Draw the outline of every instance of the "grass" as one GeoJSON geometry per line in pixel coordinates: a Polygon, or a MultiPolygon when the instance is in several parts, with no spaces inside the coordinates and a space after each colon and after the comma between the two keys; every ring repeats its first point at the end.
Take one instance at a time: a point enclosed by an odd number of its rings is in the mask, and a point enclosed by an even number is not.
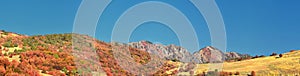
{"type": "MultiPolygon", "coordinates": [[[[300,50],[298,51],[290,52],[283,54],[283,57],[281,58],[275,58],[279,56],[271,56],[259,58],[247,60],[235,62],[224,62],[223,65],[222,70],[226,72],[237,72],[237,71],[241,73],[241,75],[245,75],[250,74],[251,71],[255,71],[257,75],[279,75],[279,74],[286,75],[295,75],[297,72],[299,76],[300,70],[300,50]]],[[[197,73],[202,73],[203,71],[207,71],[209,67],[208,64],[198,64],[196,68],[197,73]]]]}

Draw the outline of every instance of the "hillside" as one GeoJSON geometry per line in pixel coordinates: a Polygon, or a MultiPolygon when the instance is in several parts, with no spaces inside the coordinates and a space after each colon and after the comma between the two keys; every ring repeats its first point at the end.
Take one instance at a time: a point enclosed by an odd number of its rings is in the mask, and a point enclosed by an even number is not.
{"type": "MultiPolygon", "coordinates": [[[[0,42],[0,63],[0,76],[5,75],[9,76],[14,75],[29,76],[52,75],[63,75],[61,76],[68,75],[70,76],[87,75],[89,76],[96,73],[93,72],[100,72],[95,75],[104,75],[106,74],[110,76],[113,75],[134,75],[125,71],[119,66],[117,62],[114,58],[112,54],[111,44],[106,43],[84,35],[72,34],[56,34],[41,36],[42,35],[33,36],[29,36],[21,35],[9,32],[1,31],[0,33],[1,37],[0,42]],[[81,43],[78,45],[72,44],[72,39],[77,43],[81,43]],[[100,65],[102,67],[96,67],[100,65]]],[[[147,62],[150,58],[147,52],[141,51],[137,49],[129,47],[129,50],[134,59],[134,61],[142,64],[147,62]]]]}
{"type": "MultiPolygon", "coordinates": [[[[252,59],[245,60],[234,62],[224,62],[222,68],[223,72],[227,72],[227,73],[231,72],[233,74],[237,72],[244,76],[251,73],[251,71],[253,71],[259,76],[272,76],[287,75],[291,76],[298,75],[300,74],[300,50],[296,51],[290,52],[283,54],[283,57],[279,57],[278,55],[274,56],[263,57],[252,59]]],[[[201,73],[204,71],[208,71],[207,67],[208,68],[210,64],[197,64],[197,68],[195,69],[196,73],[201,73]]]]}
{"type": "Polygon", "coordinates": [[[28,36],[10,32],[0,31],[0,76],[11,76],[15,75],[24,76],[52,76],[50,75],[59,76],[88,76],[97,75],[117,76],[124,75],[129,76],[138,75],[147,70],[147,74],[142,73],[145,75],[155,76],[178,75],[218,75],[222,76],[233,75],[235,74],[244,76],[253,72],[258,76],[290,75],[299,75],[300,71],[300,51],[295,51],[286,53],[281,57],[277,55],[261,57],[258,56],[252,57],[246,54],[241,54],[234,52],[228,52],[224,53],[216,48],[209,46],[203,48],[196,52],[191,54],[183,47],[172,45],[168,45],[154,44],[148,41],[133,42],[128,44],[115,42],[111,43],[107,43],[85,35],[75,34],[56,34],[44,35],[28,36]],[[165,60],[150,66],[163,65],[160,67],[155,67],[159,71],[148,72],[149,69],[135,69],[132,67],[143,66],[150,62],[150,60],[154,60],[161,58],[165,60]],[[220,64],[224,66],[219,70],[211,69],[213,64],[220,64]],[[115,58],[123,55],[128,57],[115,58]],[[126,61],[126,63],[120,63],[117,61],[126,61]],[[131,52],[121,52],[127,50],[131,52]],[[154,54],[159,57],[152,56],[154,54]],[[189,64],[185,62],[191,61],[189,64]],[[122,68],[127,66],[128,68],[122,68]],[[132,71],[128,71],[129,68],[132,71]],[[224,62],[223,64],[219,62],[224,62]],[[117,53],[115,53],[117,49],[117,53]],[[132,64],[137,63],[139,64],[132,64]]]}

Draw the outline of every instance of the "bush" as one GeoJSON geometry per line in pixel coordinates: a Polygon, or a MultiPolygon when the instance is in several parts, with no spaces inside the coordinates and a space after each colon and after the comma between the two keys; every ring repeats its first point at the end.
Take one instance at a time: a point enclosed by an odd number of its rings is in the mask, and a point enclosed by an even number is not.
{"type": "Polygon", "coordinates": [[[292,50],[289,52],[293,52],[297,50],[292,50]]]}
{"type": "Polygon", "coordinates": [[[264,55],[260,55],[259,57],[266,57],[264,55]]]}
{"type": "Polygon", "coordinates": [[[41,74],[42,73],[47,73],[46,70],[42,70],[41,74]]]}
{"type": "Polygon", "coordinates": [[[0,66],[0,75],[3,76],[6,72],[5,67],[4,66],[0,66]]]}
{"type": "Polygon", "coordinates": [[[180,62],[180,60],[176,59],[172,59],[173,62],[180,62]]]}
{"type": "Polygon", "coordinates": [[[229,75],[233,75],[233,73],[231,72],[229,72],[229,75]]]}
{"type": "Polygon", "coordinates": [[[12,58],[14,56],[11,54],[10,53],[9,58],[12,58]]]}
{"type": "Polygon", "coordinates": [[[13,47],[18,47],[18,44],[14,44],[13,47]]]}
{"type": "Polygon", "coordinates": [[[59,56],[58,54],[53,54],[53,55],[56,59],[60,57],[59,56]]]}
{"type": "Polygon", "coordinates": [[[256,76],[255,71],[252,71],[251,74],[251,76],[256,76]]]}
{"type": "Polygon", "coordinates": [[[9,41],[8,41],[3,44],[2,45],[2,46],[7,47],[12,47],[12,43],[9,41]]]}
{"type": "Polygon", "coordinates": [[[62,70],[64,73],[68,73],[68,71],[65,66],[62,70]]]}
{"type": "Polygon", "coordinates": [[[276,56],[277,54],[278,53],[273,53],[269,56],[276,56]]]}
{"type": "Polygon", "coordinates": [[[239,74],[241,73],[237,72],[233,75],[241,75],[239,74]]]}
{"type": "Polygon", "coordinates": [[[252,58],[252,59],[259,58],[259,56],[257,55],[253,57],[252,58]]]}
{"type": "Polygon", "coordinates": [[[279,54],[280,59],[282,57],[284,56],[281,54],[279,54]]]}
{"type": "Polygon", "coordinates": [[[3,31],[5,32],[2,34],[7,35],[8,35],[8,32],[3,31]]]}
{"type": "Polygon", "coordinates": [[[238,58],[237,61],[242,61],[242,58],[238,58]]]}
{"type": "Polygon", "coordinates": [[[16,48],[14,52],[18,54],[22,52],[25,52],[25,50],[18,50],[16,48]]]}

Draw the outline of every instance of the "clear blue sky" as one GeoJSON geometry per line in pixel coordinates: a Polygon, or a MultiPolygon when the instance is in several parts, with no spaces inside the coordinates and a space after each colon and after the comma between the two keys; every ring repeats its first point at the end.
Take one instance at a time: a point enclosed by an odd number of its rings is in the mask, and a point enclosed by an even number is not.
{"type": "MultiPolygon", "coordinates": [[[[242,53],[247,53],[253,55],[262,55],[260,54],[268,55],[274,52],[281,53],[286,52],[292,49],[300,49],[300,29],[300,9],[299,0],[216,0],[224,19],[227,35],[227,51],[234,51],[242,53]]],[[[71,33],[74,19],[81,0],[5,0],[0,0],[0,29],[5,29],[3,30],[29,35],[61,33],[71,33]]],[[[174,32],[162,24],[153,22],[143,24],[135,30],[131,36],[130,41],[148,40],[154,42],[165,44],[179,44],[178,40],[174,32]]],[[[126,2],[125,0],[120,0],[116,1],[113,1],[100,18],[103,19],[103,23],[99,23],[97,29],[96,37],[101,40],[108,42],[110,41],[110,36],[113,24],[117,19],[119,15],[129,7],[133,5],[148,0],[130,0],[130,2],[126,2]]],[[[168,1],[164,0],[162,1],[172,5],[179,9],[190,19],[197,32],[199,39],[200,47],[202,47],[210,45],[210,37],[207,26],[201,15],[190,2],[183,0],[176,0],[168,1]]]]}

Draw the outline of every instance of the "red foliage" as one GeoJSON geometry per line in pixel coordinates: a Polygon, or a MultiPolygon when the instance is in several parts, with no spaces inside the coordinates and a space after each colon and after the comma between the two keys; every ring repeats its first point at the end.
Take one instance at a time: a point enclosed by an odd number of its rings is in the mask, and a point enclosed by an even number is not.
{"type": "Polygon", "coordinates": [[[11,65],[10,64],[10,63],[8,59],[6,58],[0,58],[0,65],[5,66],[11,65]]]}
{"type": "Polygon", "coordinates": [[[255,71],[251,71],[251,76],[256,76],[256,75],[255,71]]]}
{"type": "Polygon", "coordinates": [[[5,75],[3,74],[7,72],[6,71],[4,67],[5,66],[0,66],[0,75],[5,75]]]}
{"type": "Polygon", "coordinates": [[[46,74],[48,74],[56,76],[66,76],[64,74],[57,70],[52,70],[54,71],[50,71],[46,74]]]}
{"type": "Polygon", "coordinates": [[[229,75],[233,75],[233,73],[231,72],[229,72],[229,75]]]}
{"type": "Polygon", "coordinates": [[[13,67],[18,67],[19,64],[20,63],[15,60],[12,60],[11,64],[9,65],[13,67]]]}
{"type": "Polygon", "coordinates": [[[176,75],[178,72],[178,70],[176,70],[172,72],[172,75],[176,75]]]}
{"type": "Polygon", "coordinates": [[[110,72],[105,73],[108,75],[106,76],[112,76],[114,75],[110,72]]]}
{"type": "Polygon", "coordinates": [[[6,76],[21,76],[17,73],[7,73],[6,76]]]}
{"type": "Polygon", "coordinates": [[[68,70],[72,70],[76,68],[73,66],[66,66],[67,71],[68,70]]]}

